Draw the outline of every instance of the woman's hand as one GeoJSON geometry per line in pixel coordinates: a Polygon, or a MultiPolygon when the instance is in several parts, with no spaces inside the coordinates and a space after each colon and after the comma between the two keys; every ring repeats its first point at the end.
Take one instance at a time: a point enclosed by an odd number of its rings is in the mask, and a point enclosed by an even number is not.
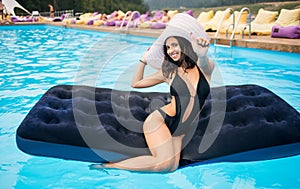
{"type": "Polygon", "coordinates": [[[192,45],[195,50],[197,55],[199,58],[206,57],[207,55],[208,50],[210,42],[211,41],[202,38],[198,38],[196,39],[193,34],[194,33],[190,33],[192,41],[191,40],[192,45]]]}

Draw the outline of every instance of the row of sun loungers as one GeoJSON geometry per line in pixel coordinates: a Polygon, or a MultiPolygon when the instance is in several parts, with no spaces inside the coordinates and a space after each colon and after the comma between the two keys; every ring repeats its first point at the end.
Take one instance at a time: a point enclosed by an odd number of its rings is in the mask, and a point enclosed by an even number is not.
{"type": "Polygon", "coordinates": [[[227,29],[229,25],[233,23],[233,16],[234,14],[236,29],[235,33],[238,34],[243,34],[241,33],[247,34],[251,31],[251,34],[260,35],[270,35],[276,29],[285,27],[290,28],[294,28],[295,32],[300,36],[300,9],[296,9],[292,10],[282,9],[280,12],[276,11],[271,11],[265,10],[261,8],[255,18],[247,25],[248,17],[248,13],[244,11],[241,15],[240,20],[237,20],[239,12],[235,10],[233,15],[228,10],[227,12],[223,11],[218,11],[214,14],[213,10],[206,12],[201,12],[197,19],[202,25],[206,31],[216,31],[223,15],[224,16],[224,20],[219,32],[222,33],[226,33],[226,29],[229,34],[234,30],[231,28],[227,29]]]}
{"type": "MultiPolygon", "coordinates": [[[[232,33],[233,31],[237,34],[241,34],[246,35],[250,33],[257,35],[272,35],[276,33],[276,31],[280,29],[281,31],[285,29],[299,37],[300,35],[300,9],[289,10],[287,9],[281,9],[281,11],[271,11],[261,8],[253,20],[250,20],[251,12],[242,10],[240,11],[228,11],[228,9],[223,11],[219,10],[215,12],[212,10],[206,12],[202,12],[196,17],[193,14],[193,10],[186,11],[184,12],[196,18],[202,26],[206,32],[219,30],[219,33],[232,33]],[[233,28],[234,25],[237,28],[233,28]]],[[[161,11],[154,11],[152,14],[149,12],[142,14],[136,11],[124,13],[123,11],[119,10],[107,15],[95,12],[96,13],[86,13],[76,18],[67,18],[64,14],[61,18],[56,18],[51,20],[43,19],[43,21],[60,21],[66,24],[72,24],[91,25],[98,26],[102,25],[107,26],[117,26],[115,27],[125,26],[129,23],[128,27],[150,28],[155,29],[161,29],[165,28],[174,15],[178,13],[178,10],[171,10],[164,13],[161,11]],[[168,21],[163,20],[164,15],[168,17],[168,21]]],[[[11,21],[18,21],[16,17],[11,21]]],[[[32,18],[25,18],[24,20],[30,20],[32,18]]],[[[289,36],[287,37],[294,38],[289,36]]]]}

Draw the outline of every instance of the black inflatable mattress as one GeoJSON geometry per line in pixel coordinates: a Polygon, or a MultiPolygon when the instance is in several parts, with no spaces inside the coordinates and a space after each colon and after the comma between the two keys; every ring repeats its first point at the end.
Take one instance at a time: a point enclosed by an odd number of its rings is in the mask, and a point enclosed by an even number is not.
{"type": "MultiPolygon", "coordinates": [[[[161,93],[155,92],[151,93],[123,91],[85,86],[65,85],[58,85],[48,90],[31,110],[17,129],[16,141],[19,149],[29,154],[36,155],[83,161],[96,162],[118,161],[125,158],[132,157],[149,153],[142,131],[143,120],[153,111],[170,101],[169,93],[161,93]]],[[[181,155],[180,166],[197,162],[204,163],[226,161],[249,161],[270,159],[300,154],[300,116],[298,112],[281,98],[265,88],[255,85],[242,85],[211,88],[211,94],[205,104],[195,125],[187,135],[181,155]]]]}

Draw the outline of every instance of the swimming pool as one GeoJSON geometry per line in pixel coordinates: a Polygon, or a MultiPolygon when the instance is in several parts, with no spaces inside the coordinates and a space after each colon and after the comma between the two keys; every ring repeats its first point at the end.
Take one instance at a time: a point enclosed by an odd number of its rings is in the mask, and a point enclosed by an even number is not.
{"type": "MultiPolygon", "coordinates": [[[[203,165],[184,168],[169,174],[155,174],[139,173],[117,170],[107,170],[97,171],[88,169],[89,163],[49,158],[30,156],[17,149],[15,141],[15,133],[18,126],[32,107],[45,92],[51,87],[58,84],[81,84],[122,89],[128,89],[135,65],[143,52],[156,39],[140,37],[116,35],[112,33],[104,33],[47,26],[9,26],[0,28],[0,103],[1,107],[0,114],[0,153],[0,188],[153,188],[157,187],[164,188],[300,188],[300,179],[298,168],[300,164],[300,156],[296,156],[274,160],[242,163],[223,163],[203,165]]],[[[230,56],[230,49],[218,47],[216,56],[211,47],[210,55],[215,61],[222,72],[222,78],[226,84],[239,84],[252,83],[261,85],[273,91],[284,99],[300,112],[300,77],[299,54],[285,53],[261,50],[238,48],[233,48],[233,57],[230,56]]],[[[164,84],[148,90],[161,91],[169,90],[164,84]]]]}

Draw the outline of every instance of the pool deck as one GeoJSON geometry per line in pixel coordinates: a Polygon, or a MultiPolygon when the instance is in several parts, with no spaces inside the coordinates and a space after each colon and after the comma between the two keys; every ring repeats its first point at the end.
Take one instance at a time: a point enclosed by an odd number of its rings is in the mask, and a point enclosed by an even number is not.
{"type": "MultiPolygon", "coordinates": [[[[252,35],[250,39],[247,35],[243,38],[239,33],[237,36],[236,34],[232,43],[233,46],[237,46],[251,48],[256,48],[270,50],[280,51],[287,52],[300,53],[300,39],[277,38],[273,38],[269,35],[263,36],[252,35]]],[[[56,26],[60,26],[68,28],[75,28],[79,29],[99,31],[106,32],[120,32],[119,27],[107,26],[95,26],[81,25],[69,24],[67,25],[62,23],[56,22],[47,23],[47,24],[56,26]]],[[[140,36],[158,37],[162,33],[163,29],[148,29],[134,28],[130,28],[125,32],[129,34],[140,36]]],[[[219,34],[216,41],[217,44],[229,45],[230,41],[230,34],[228,38],[223,34],[219,34]]],[[[214,38],[215,32],[207,32],[211,39],[211,43],[214,43],[214,38]]],[[[123,29],[121,33],[125,33],[123,29]]]]}

